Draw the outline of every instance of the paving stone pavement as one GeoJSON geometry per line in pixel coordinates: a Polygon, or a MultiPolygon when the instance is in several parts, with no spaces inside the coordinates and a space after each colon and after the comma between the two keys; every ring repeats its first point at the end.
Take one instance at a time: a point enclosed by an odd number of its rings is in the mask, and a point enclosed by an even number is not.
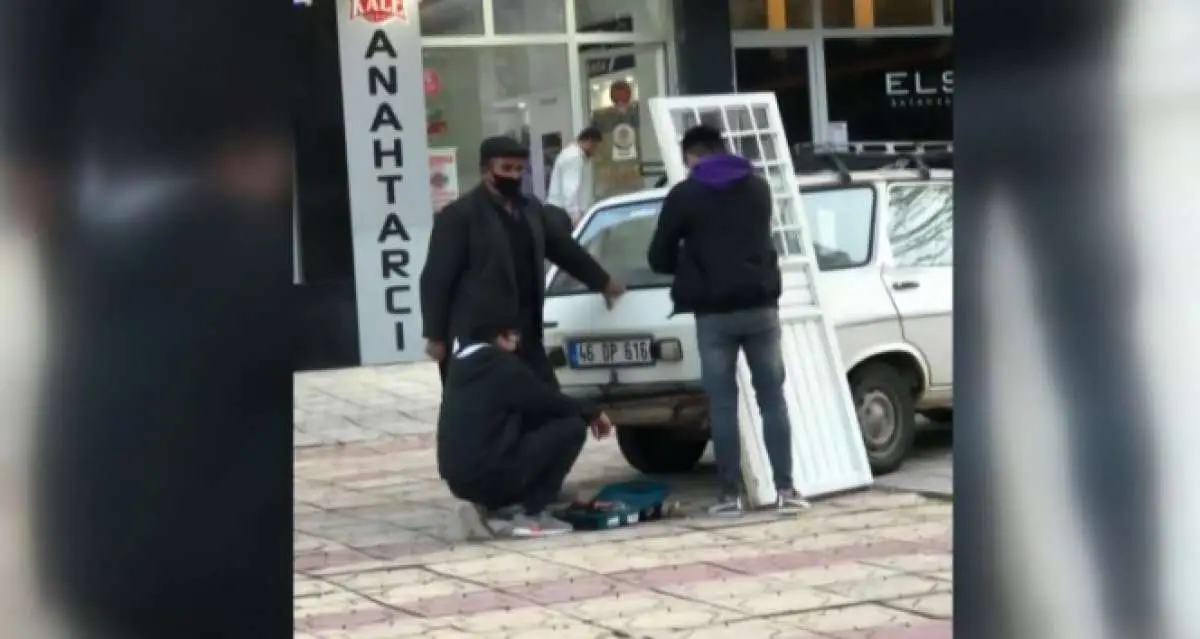
{"type": "MultiPolygon", "coordinates": [[[[386,639],[401,637],[523,639],[549,637],[665,639],[773,638],[940,639],[951,637],[951,504],[912,493],[869,491],[823,500],[802,516],[753,515],[737,521],[714,520],[695,514],[712,485],[711,471],[672,481],[684,516],[607,532],[577,533],[551,539],[466,542],[454,522],[454,501],[436,476],[433,427],[440,390],[433,366],[415,365],[298,374],[295,386],[295,622],[297,638],[386,639]]],[[[582,493],[634,475],[611,441],[589,443],[568,482],[568,491],[582,493]]]]}

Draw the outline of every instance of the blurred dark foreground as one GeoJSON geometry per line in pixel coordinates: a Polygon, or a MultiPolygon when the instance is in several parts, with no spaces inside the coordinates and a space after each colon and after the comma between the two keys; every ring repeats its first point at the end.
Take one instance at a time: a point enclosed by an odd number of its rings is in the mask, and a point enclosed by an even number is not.
{"type": "Polygon", "coordinates": [[[45,281],[50,341],[33,449],[33,534],[39,588],[54,612],[80,637],[291,637],[291,481],[290,144],[288,3],[261,0],[226,0],[174,4],[136,0],[41,2],[9,0],[0,11],[0,104],[3,175],[10,219],[37,237],[45,281]]]}

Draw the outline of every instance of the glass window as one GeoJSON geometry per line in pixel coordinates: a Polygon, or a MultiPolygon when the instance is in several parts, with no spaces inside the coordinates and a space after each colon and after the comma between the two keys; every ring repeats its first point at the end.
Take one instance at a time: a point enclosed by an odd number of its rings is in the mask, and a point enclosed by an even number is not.
{"type": "Polygon", "coordinates": [[[954,0],[943,0],[943,11],[945,23],[948,25],[954,25],[954,0]]]}
{"type": "Polygon", "coordinates": [[[771,0],[729,0],[729,6],[732,29],[747,30],[788,29],[813,29],[813,0],[785,0],[778,2],[771,0]]]}
{"type": "Polygon", "coordinates": [[[422,36],[439,36],[480,35],[484,33],[484,14],[482,0],[422,0],[419,4],[419,13],[421,32],[422,36]]]}
{"type": "Polygon", "coordinates": [[[838,28],[857,28],[919,26],[929,26],[934,24],[933,0],[822,0],[822,18],[824,26],[838,28]]]}
{"type": "Polygon", "coordinates": [[[845,122],[849,141],[908,140],[947,141],[952,139],[952,107],[954,90],[953,37],[858,38],[832,39],[824,41],[826,68],[828,111],[830,122],[845,122]]]}
{"type": "Polygon", "coordinates": [[[661,155],[652,121],[647,110],[647,99],[666,93],[660,71],[663,67],[665,52],[662,45],[628,45],[589,44],[580,46],[580,62],[585,83],[584,103],[591,123],[601,130],[604,138],[593,159],[595,200],[640,190],[648,186],[644,170],[646,166],[661,164],[661,155]]]}
{"type": "Polygon", "coordinates": [[[501,0],[493,3],[494,29],[496,34],[564,33],[566,31],[565,4],[564,0],[501,0]]]}
{"type": "Polygon", "coordinates": [[[802,199],[816,253],[818,268],[823,271],[839,270],[861,266],[870,261],[873,247],[873,229],[875,202],[875,191],[870,185],[806,191],[802,193],[802,199]]]}
{"type": "Polygon", "coordinates": [[[606,32],[664,34],[672,27],[667,21],[669,0],[574,0],[576,4],[576,31],[581,32],[606,32]]]}
{"type": "Polygon", "coordinates": [[[888,230],[888,235],[896,265],[903,267],[953,266],[953,187],[949,182],[918,184],[894,184],[889,189],[889,208],[891,217],[888,230]]]}
{"type": "MultiPolygon", "coordinates": [[[[615,205],[598,210],[590,219],[579,235],[579,242],[611,275],[624,282],[630,288],[646,288],[671,285],[672,276],[651,272],[647,260],[647,254],[662,204],[662,200],[647,200],[639,202],[615,205]]],[[[585,292],[586,286],[560,270],[546,292],[549,296],[585,292]]]]}
{"type": "Polygon", "coordinates": [[[536,46],[456,47],[427,47],[422,51],[426,75],[437,80],[428,84],[426,95],[428,143],[431,148],[455,149],[459,190],[465,191],[478,183],[479,173],[478,147],[482,139],[490,135],[509,134],[528,145],[532,154],[526,188],[527,192],[544,198],[550,163],[562,141],[574,139],[566,45],[540,45],[536,46]]]}
{"type": "Polygon", "coordinates": [[[743,93],[763,91],[773,92],[777,99],[787,138],[793,145],[813,141],[811,118],[811,88],[809,82],[809,60],[807,47],[791,47],[787,48],[743,48],[735,49],[736,90],[743,93]]]}

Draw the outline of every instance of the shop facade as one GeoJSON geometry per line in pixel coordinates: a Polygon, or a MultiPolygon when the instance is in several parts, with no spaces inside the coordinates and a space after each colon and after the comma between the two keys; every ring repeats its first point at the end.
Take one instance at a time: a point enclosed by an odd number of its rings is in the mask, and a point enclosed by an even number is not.
{"type": "MultiPolygon", "coordinates": [[[[296,274],[305,340],[296,367],[305,369],[418,359],[421,347],[413,322],[415,294],[384,281],[387,260],[403,250],[384,243],[386,217],[395,212],[391,234],[415,246],[423,242],[436,208],[478,182],[478,143],[485,136],[506,132],[527,142],[533,157],[526,189],[543,195],[555,154],[585,125],[596,123],[607,133],[596,176],[601,196],[641,188],[657,180],[660,154],[645,103],[656,95],[772,90],[778,96],[791,141],[949,139],[952,95],[952,6],[945,0],[490,0],[315,0],[297,5],[296,38],[302,61],[297,89],[296,274]],[[402,146],[408,180],[393,178],[400,202],[382,200],[378,176],[366,174],[396,159],[402,146]],[[389,88],[388,69],[404,69],[390,98],[374,103],[375,91],[389,88]],[[390,122],[405,131],[389,137],[376,134],[390,122]],[[395,323],[407,323],[405,342],[397,346],[395,323]],[[378,114],[386,101],[396,117],[378,114]],[[414,152],[426,157],[428,163],[414,164],[414,152]],[[381,29],[387,43],[371,39],[381,29]]],[[[423,248],[405,259],[419,265],[423,248]]]]}

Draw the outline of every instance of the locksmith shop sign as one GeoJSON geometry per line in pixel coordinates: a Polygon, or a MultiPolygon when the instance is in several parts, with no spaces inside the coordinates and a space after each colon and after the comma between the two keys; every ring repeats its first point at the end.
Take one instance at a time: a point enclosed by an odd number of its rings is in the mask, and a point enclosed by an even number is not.
{"type": "Polygon", "coordinates": [[[420,31],[418,19],[418,0],[337,0],[338,25],[359,335],[361,362],[365,365],[412,361],[424,358],[419,297],[419,273],[425,261],[433,217],[430,188],[420,31]]]}

